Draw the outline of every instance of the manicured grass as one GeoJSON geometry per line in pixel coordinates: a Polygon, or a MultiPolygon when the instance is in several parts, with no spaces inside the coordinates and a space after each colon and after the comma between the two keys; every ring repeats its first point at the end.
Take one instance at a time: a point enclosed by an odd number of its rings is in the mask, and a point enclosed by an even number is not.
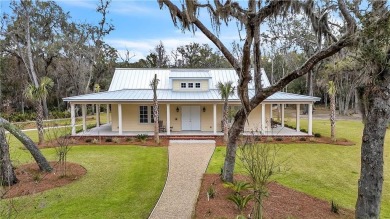
{"type": "MultiPolygon", "coordinates": [[[[360,155],[361,137],[363,126],[362,121],[338,121],[336,125],[337,130],[336,134],[338,138],[345,138],[356,142],[356,146],[341,146],[322,144],[312,144],[308,143],[298,144],[281,144],[279,159],[287,159],[285,166],[291,168],[285,174],[273,176],[273,179],[284,185],[328,201],[334,200],[343,207],[354,209],[357,196],[357,187],[360,170],[360,155]]],[[[382,199],[381,218],[390,218],[390,171],[389,167],[390,163],[389,152],[390,136],[387,134],[385,142],[384,182],[382,199]]],[[[220,169],[223,164],[225,153],[225,147],[218,147],[215,151],[208,168],[207,172],[212,173],[220,173],[220,169]]],[[[324,136],[330,136],[330,125],[328,120],[315,120],[313,124],[313,132],[320,133],[324,136]]],[[[241,173],[244,171],[238,161],[236,167],[236,172],[241,173]]],[[[307,128],[307,120],[301,120],[301,128],[307,128]]]]}
{"type": "MultiPolygon", "coordinates": [[[[68,161],[79,163],[87,169],[87,174],[81,179],[69,185],[51,190],[32,196],[15,198],[13,204],[18,212],[17,218],[147,218],[156,203],[163,188],[165,182],[167,170],[167,148],[161,147],[123,146],[73,146],[68,156],[68,161]]],[[[21,145],[11,138],[11,146],[12,159],[20,163],[33,162],[27,151],[20,149],[21,145]]],[[[49,160],[56,160],[54,149],[44,149],[43,152],[49,160]]],[[[2,208],[8,206],[9,200],[2,200],[0,204],[2,208]]],[[[28,132],[29,135],[36,139],[36,132],[28,132]]]]}

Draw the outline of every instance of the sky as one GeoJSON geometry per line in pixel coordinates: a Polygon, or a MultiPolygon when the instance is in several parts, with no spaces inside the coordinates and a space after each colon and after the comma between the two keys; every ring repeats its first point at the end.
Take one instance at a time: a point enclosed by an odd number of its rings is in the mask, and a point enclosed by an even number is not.
{"type": "MultiPolygon", "coordinates": [[[[146,57],[160,41],[164,43],[165,49],[169,52],[179,46],[188,44],[192,42],[201,43],[206,43],[215,48],[205,35],[199,31],[194,34],[190,32],[183,33],[181,29],[174,27],[169,11],[166,7],[160,10],[157,0],[112,0],[109,10],[108,18],[115,28],[105,39],[107,43],[118,50],[119,54],[124,54],[127,49],[134,56],[130,62],[138,61],[138,59],[146,57]]],[[[69,11],[72,21],[93,23],[97,25],[101,17],[96,11],[98,0],[57,0],[56,2],[62,7],[64,11],[69,11]]],[[[230,46],[234,40],[239,40],[236,24],[232,23],[226,28],[222,28],[219,37],[223,42],[230,46]]],[[[9,1],[0,0],[1,13],[9,11],[9,1]]],[[[209,24],[209,16],[206,12],[200,14],[200,18],[204,20],[209,24]]],[[[172,2],[181,3],[175,0],[172,2]]]]}

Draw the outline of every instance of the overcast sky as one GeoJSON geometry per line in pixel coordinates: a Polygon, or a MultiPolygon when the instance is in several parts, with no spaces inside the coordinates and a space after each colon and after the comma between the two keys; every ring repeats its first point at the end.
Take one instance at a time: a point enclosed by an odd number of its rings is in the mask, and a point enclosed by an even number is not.
{"type": "MultiPolygon", "coordinates": [[[[109,13],[108,18],[115,27],[115,30],[104,40],[120,52],[128,50],[136,56],[130,61],[135,61],[146,56],[161,40],[169,52],[178,46],[191,43],[191,42],[206,43],[213,47],[211,42],[199,31],[194,35],[190,32],[184,33],[173,25],[168,8],[160,9],[157,0],[113,0],[109,9],[109,13]]],[[[97,24],[101,16],[95,10],[99,0],[61,0],[56,2],[66,11],[69,11],[73,21],[86,22],[97,24]]],[[[236,24],[232,23],[228,28],[221,28],[220,39],[224,42],[230,45],[234,40],[239,40],[236,24]]],[[[1,12],[8,11],[9,1],[0,0],[1,12]]],[[[209,17],[206,11],[200,15],[209,24],[209,17]]],[[[180,1],[173,1],[176,3],[180,3],[180,1]]]]}

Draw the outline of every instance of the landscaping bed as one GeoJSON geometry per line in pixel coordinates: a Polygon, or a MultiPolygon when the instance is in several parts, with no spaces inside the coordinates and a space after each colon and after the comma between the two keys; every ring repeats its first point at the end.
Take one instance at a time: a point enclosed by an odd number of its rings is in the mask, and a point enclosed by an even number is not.
{"type": "Polygon", "coordinates": [[[38,165],[35,163],[26,164],[16,167],[15,173],[19,182],[13,186],[7,187],[3,187],[1,194],[1,198],[9,198],[22,196],[34,194],[58,187],[60,187],[71,183],[79,179],[86,174],[87,170],[79,164],[73,163],[66,163],[67,173],[65,176],[62,174],[62,170],[57,162],[50,162],[50,164],[53,168],[53,171],[50,173],[40,171],[38,165]]]}
{"type": "MultiPolygon", "coordinates": [[[[331,203],[327,201],[321,200],[308,195],[283,186],[275,182],[271,182],[268,187],[269,193],[268,197],[263,202],[265,218],[294,218],[321,219],[325,218],[329,219],[346,218],[354,218],[354,212],[347,209],[339,208],[339,213],[333,213],[331,210],[331,203]]],[[[233,193],[231,189],[223,187],[223,183],[218,174],[205,174],[203,178],[197,203],[195,209],[195,218],[235,218],[239,213],[234,203],[226,198],[233,193]],[[211,185],[215,188],[215,197],[208,201],[207,196],[207,192],[211,185]]],[[[247,217],[250,213],[253,206],[253,200],[248,205],[243,214],[247,217]]],[[[245,180],[244,176],[236,176],[235,180],[245,180]]]]}

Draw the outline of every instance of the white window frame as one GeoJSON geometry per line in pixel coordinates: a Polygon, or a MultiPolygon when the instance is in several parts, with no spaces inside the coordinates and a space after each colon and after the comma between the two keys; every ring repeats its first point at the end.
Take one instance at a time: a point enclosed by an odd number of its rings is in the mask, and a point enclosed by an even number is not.
{"type": "MultiPolygon", "coordinates": [[[[149,124],[149,107],[145,105],[141,105],[137,108],[139,108],[139,123],[142,124],[149,124]],[[141,114],[141,107],[146,107],[146,113],[147,114],[142,113],[144,114],[141,114]],[[145,120],[144,122],[145,118],[141,118],[142,116],[146,116],[146,123],[145,120]]],[[[144,113],[145,109],[142,109],[142,110],[144,113]]]]}
{"type": "Polygon", "coordinates": [[[199,89],[200,87],[201,89],[201,83],[200,82],[196,82],[195,84],[195,88],[199,89]]]}
{"type": "Polygon", "coordinates": [[[195,88],[194,87],[194,83],[193,82],[189,82],[188,84],[188,88],[191,89],[195,88]]]}
{"type": "Polygon", "coordinates": [[[181,88],[187,88],[187,83],[182,82],[181,84],[181,88]]]}

